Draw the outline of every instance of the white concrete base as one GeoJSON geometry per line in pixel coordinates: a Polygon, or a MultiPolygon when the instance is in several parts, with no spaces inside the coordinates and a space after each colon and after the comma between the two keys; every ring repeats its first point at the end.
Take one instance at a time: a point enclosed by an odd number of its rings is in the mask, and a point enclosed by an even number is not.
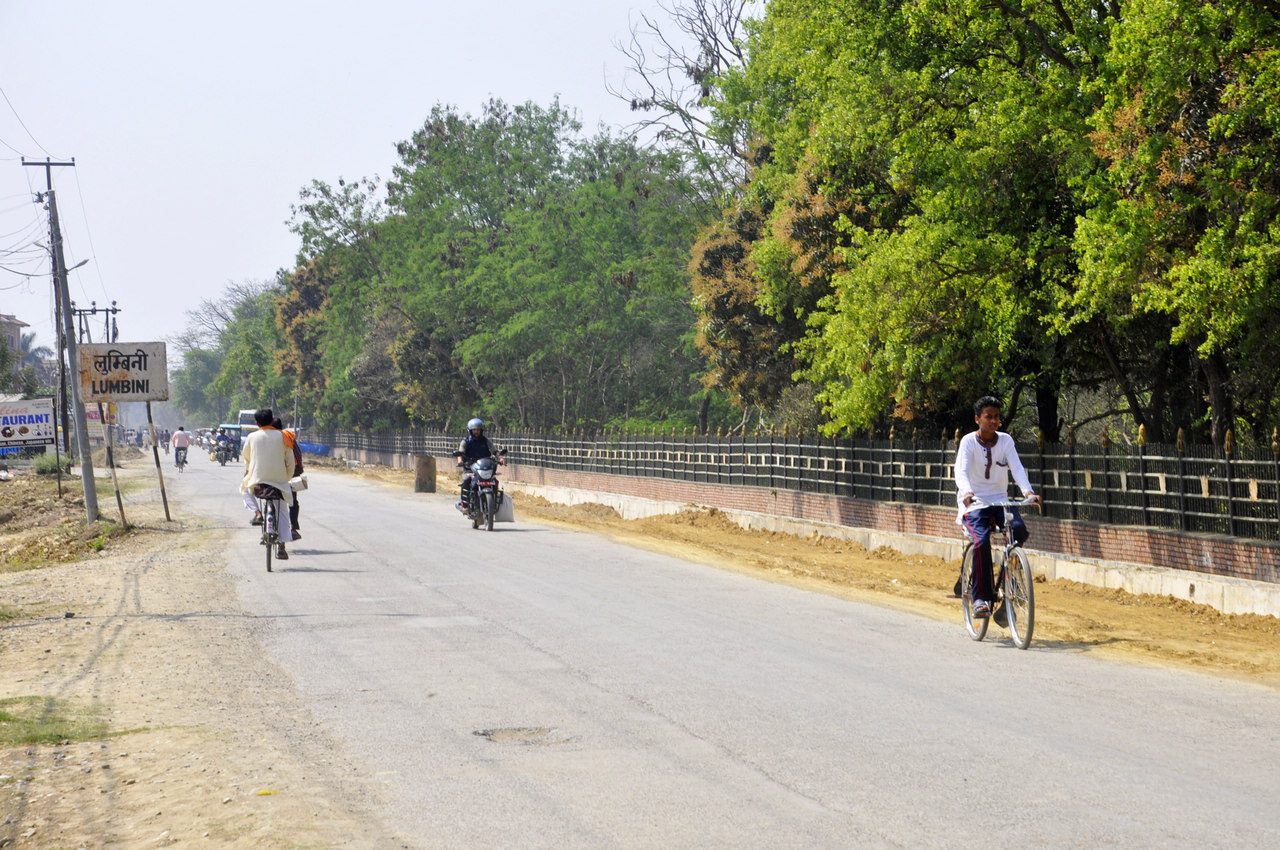
{"type": "MultiPolygon", "coordinates": [[[[1280,585],[1203,573],[1058,555],[1028,548],[1027,552],[1033,571],[1051,580],[1060,578],[1100,587],[1121,589],[1131,593],[1168,596],[1210,606],[1227,614],[1256,614],[1280,617],[1280,585]]],[[[869,551],[884,546],[909,555],[918,554],[959,561],[964,542],[958,525],[955,540],[918,535],[902,534],[716,508],[743,528],[787,533],[803,537],[814,533],[857,542],[869,551]]],[[[696,504],[660,501],[604,492],[504,481],[505,489],[538,495],[555,503],[569,505],[592,503],[612,507],[626,520],[704,508],[696,504]]]]}

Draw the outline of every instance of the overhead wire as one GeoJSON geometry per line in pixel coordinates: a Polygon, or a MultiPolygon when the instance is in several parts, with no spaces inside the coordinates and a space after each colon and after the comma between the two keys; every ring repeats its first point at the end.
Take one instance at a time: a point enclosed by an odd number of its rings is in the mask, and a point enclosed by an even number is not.
{"type": "MultiPolygon", "coordinates": [[[[20,125],[27,135],[46,156],[53,157],[34,136],[29,129],[3,89],[3,87],[0,87],[0,94],[4,99],[10,110],[20,125]]],[[[17,153],[21,152],[6,143],[5,146],[17,153]]]]}
{"type": "MultiPolygon", "coordinates": [[[[89,258],[93,260],[93,266],[94,272],[97,276],[103,299],[109,298],[101,270],[101,265],[98,260],[89,222],[89,218],[81,184],[78,178],[78,173],[76,169],[72,169],[80,202],[82,219],[85,227],[85,233],[89,246],[89,258]]],[[[84,289],[83,284],[81,284],[82,292],[84,289]]],[[[86,290],[85,295],[89,297],[86,290]]]]}

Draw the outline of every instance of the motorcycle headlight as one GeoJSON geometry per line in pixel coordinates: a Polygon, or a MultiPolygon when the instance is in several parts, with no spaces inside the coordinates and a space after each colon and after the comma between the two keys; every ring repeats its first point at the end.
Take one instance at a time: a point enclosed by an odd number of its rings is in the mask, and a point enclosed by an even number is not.
{"type": "Polygon", "coordinates": [[[476,470],[476,473],[479,478],[483,480],[488,480],[494,478],[495,470],[491,468],[481,468],[476,470]]]}

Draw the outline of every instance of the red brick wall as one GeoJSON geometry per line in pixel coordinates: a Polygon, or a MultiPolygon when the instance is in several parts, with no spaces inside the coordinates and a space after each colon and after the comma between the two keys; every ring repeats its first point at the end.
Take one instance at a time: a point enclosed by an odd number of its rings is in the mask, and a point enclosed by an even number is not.
{"type": "MultiPolygon", "coordinates": [[[[673,480],[554,470],[510,463],[505,474],[514,481],[628,495],[662,501],[679,502],[892,532],[944,537],[959,536],[954,512],[950,509],[745,486],[730,486],[673,480]]],[[[1031,535],[1030,548],[1060,555],[1185,570],[1276,583],[1280,583],[1280,545],[1259,541],[1130,526],[1110,526],[1040,517],[1029,511],[1026,518],[1031,535]]]]}

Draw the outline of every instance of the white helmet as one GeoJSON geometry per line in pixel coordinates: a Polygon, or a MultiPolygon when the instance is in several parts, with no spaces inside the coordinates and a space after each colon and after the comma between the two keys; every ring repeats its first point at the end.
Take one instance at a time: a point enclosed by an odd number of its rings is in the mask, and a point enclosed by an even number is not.
{"type": "Polygon", "coordinates": [[[483,430],[484,426],[483,420],[478,418],[473,418],[468,421],[467,426],[468,431],[479,429],[483,430]]]}

